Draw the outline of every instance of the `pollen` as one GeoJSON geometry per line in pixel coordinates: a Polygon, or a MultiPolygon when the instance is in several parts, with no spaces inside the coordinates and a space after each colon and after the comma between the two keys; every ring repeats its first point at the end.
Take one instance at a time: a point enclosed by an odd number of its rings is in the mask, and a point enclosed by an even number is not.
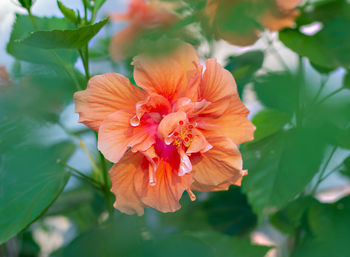
{"type": "Polygon", "coordinates": [[[180,125],[177,129],[173,134],[172,136],[174,140],[173,139],[173,144],[178,148],[182,147],[186,148],[190,147],[191,144],[193,140],[192,128],[193,130],[194,126],[194,125],[191,124],[185,127],[182,125],[184,125],[184,121],[179,121],[179,125],[180,125]]]}

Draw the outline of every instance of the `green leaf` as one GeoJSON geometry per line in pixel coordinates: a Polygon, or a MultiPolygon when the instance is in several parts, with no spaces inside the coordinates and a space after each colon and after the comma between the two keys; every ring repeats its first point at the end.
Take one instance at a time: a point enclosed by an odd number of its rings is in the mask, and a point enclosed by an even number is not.
{"type": "Polygon", "coordinates": [[[313,198],[309,197],[302,197],[298,198],[290,203],[285,207],[277,212],[270,218],[270,222],[278,229],[283,232],[287,234],[294,235],[296,231],[296,229],[302,225],[302,220],[309,206],[312,202],[313,198]]]}
{"type": "MultiPolygon", "coordinates": [[[[47,50],[29,46],[22,43],[21,44],[21,40],[28,36],[29,33],[35,31],[35,30],[28,15],[23,15],[17,14],[16,18],[11,34],[9,42],[7,46],[7,52],[12,55],[17,59],[22,60],[33,63],[48,64],[59,64],[56,58],[52,52],[47,50]]],[[[44,17],[33,17],[40,29],[44,30],[63,29],[61,30],[71,28],[71,25],[68,20],[62,18],[50,17],[52,18],[44,17]]],[[[60,50],[56,52],[58,56],[62,59],[64,63],[72,65],[77,61],[78,55],[75,51],[69,50],[60,50]]]]}
{"type": "Polygon", "coordinates": [[[19,235],[18,239],[20,247],[19,252],[19,257],[35,257],[39,255],[40,253],[40,247],[34,240],[32,232],[28,231],[24,231],[23,233],[19,235]]]}
{"type": "Polygon", "coordinates": [[[3,147],[0,150],[2,161],[0,169],[0,228],[0,244],[11,238],[38,218],[53,202],[62,191],[69,178],[70,174],[64,170],[62,166],[57,163],[57,158],[65,161],[70,157],[76,147],[68,142],[64,142],[50,146],[43,146],[34,142],[26,141],[17,135],[26,134],[25,138],[34,138],[33,133],[27,134],[30,127],[22,126],[18,123],[12,124],[5,123],[0,126],[1,136],[1,143],[3,147]],[[3,139],[4,132],[10,129],[12,130],[12,134],[5,136],[10,138],[3,139]],[[6,147],[5,143],[11,143],[10,147],[6,147]]]}
{"type": "Polygon", "coordinates": [[[27,9],[30,9],[33,3],[32,0],[18,0],[18,1],[21,5],[23,7],[27,9]]]}
{"type": "Polygon", "coordinates": [[[97,10],[99,10],[105,2],[107,0],[94,0],[94,11],[95,9],[97,13],[97,10]]]}
{"type": "Polygon", "coordinates": [[[343,87],[349,89],[350,89],[350,70],[348,70],[345,75],[343,81],[343,87]]]}
{"type": "Polygon", "coordinates": [[[298,194],[302,192],[307,185],[318,171],[324,154],[325,147],[325,143],[322,139],[323,134],[318,132],[316,134],[314,129],[295,129],[284,132],[281,132],[252,144],[245,145],[242,150],[243,162],[249,173],[243,180],[243,190],[247,195],[250,203],[260,219],[269,214],[284,206],[298,194]]]}
{"type": "Polygon", "coordinates": [[[60,10],[64,16],[65,17],[69,20],[74,24],[76,24],[78,20],[77,16],[76,15],[75,11],[65,6],[61,1],[57,0],[57,4],[60,10]]]}
{"type": "Polygon", "coordinates": [[[142,222],[142,218],[133,216],[119,215],[95,228],[86,233],[80,235],[69,244],[52,255],[52,257],[58,257],[62,256],[66,257],[77,256],[92,257],[99,256],[103,257],[114,256],[137,257],[151,256],[154,257],[176,257],[180,256],[187,257],[195,256],[208,257],[253,257],[263,257],[271,247],[253,245],[248,241],[235,238],[210,231],[197,233],[191,232],[183,232],[179,231],[172,234],[167,233],[160,235],[150,233],[147,226],[142,222]]]}
{"type": "Polygon", "coordinates": [[[350,215],[350,197],[348,196],[333,204],[323,204],[315,201],[310,207],[308,214],[308,220],[310,231],[305,237],[302,242],[291,256],[294,257],[326,257],[330,256],[339,257],[344,257],[349,255],[350,246],[349,245],[350,215]]]}
{"type": "Polygon", "coordinates": [[[241,193],[239,187],[231,187],[230,190],[226,191],[212,193],[208,199],[203,203],[202,208],[208,219],[210,224],[217,230],[224,233],[231,235],[244,235],[248,234],[251,230],[255,228],[257,221],[257,217],[253,212],[251,207],[248,203],[245,195],[241,193]]]}
{"type": "Polygon", "coordinates": [[[259,99],[262,103],[266,107],[291,114],[291,113],[295,112],[297,103],[298,95],[297,91],[298,87],[301,82],[299,76],[288,73],[269,73],[257,77],[254,83],[254,89],[259,99]]]}
{"type": "Polygon", "coordinates": [[[267,251],[271,249],[271,247],[251,244],[249,241],[241,239],[237,237],[232,237],[223,235],[218,233],[208,232],[202,233],[193,233],[193,236],[200,239],[207,244],[212,247],[215,257],[227,256],[228,257],[262,257],[266,255],[267,251]]]}
{"type": "MultiPolygon", "coordinates": [[[[26,117],[30,117],[39,121],[45,121],[56,122],[59,118],[59,114],[65,105],[71,103],[75,87],[74,83],[64,70],[50,66],[28,64],[23,66],[17,75],[16,80],[19,81],[0,93],[0,108],[8,115],[15,118],[26,117]]],[[[84,79],[79,72],[72,70],[75,74],[79,83],[83,85],[84,79]]]]}
{"type": "Polygon", "coordinates": [[[341,170],[341,173],[344,175],[349,177],[350,179],[350,156],[349,156],[344,160],[343,165],[344,166],[341,170]]]}
{"type": "Polygon", "coordinates": [[[254,51],[250,51],[237,56],[231,56],[227,59],[227,63],[225,69],[229,70],[233,75],[237,83],[239,93],[241,96],[245,85],[252,81],[253,76],[262,66],[264,59],[264,52],[256,50],[254,51]]]}
{"type": "Polygon", "coordinates": [[[304,8],[302,14],[303,17],[305,17],[304,21],[308,19],[309,23],[317,21],[322,22],[323,28],[314,35],[310,36],[302,34],[298,29],[290,29],[282,31],[279,34],[280,40],[289,48],[298,54],[307,57],[314,65],[326,68],[325,71],[342,67],[348,68],[350,64],[350,48],[348,43],[350,39],[348,31],[350,24],[350,4],[345,0],[335,0],[333,1],[321,1],[312,8],[304,8]]]}
{"type": "Polygon", "coordinates": [[[338,65],[331,52],[327,49],[323,43],[319,41],[315,35],[313,36],[304,35],[296,29],[287,29],[279,32],[279,38],[285,46],[300,55],[306,57],[313,63],[322,67],[329,69],[334,69],[338,67],[338,65]]]}
{"type": "Polygon", "coordinates": [[[100,22],[94,24],[81,27],[76,29],[64,30],[58,30],[42,31],[32,32],[28,37],[21,41],[21,43],[34,47],[48,49],[80,49],[90,41],[100,30],[108,21],[108,18],[100,22]]]}
{"type": "Polygon", "coordinates": [[[283,129],[284,126],[289,122],[291,118],[289,114],[272,109],[265,109],[256,114],[252,120],[253,124],[256,126],[256,130],[254,134],[254,141],[252,142],[256,142],[264,138],[274,134],[283,129]]]}
{"type": "Polygon", "coordinates": [[[141,235],[141,230],[139,224],[139,220],[137,217],[133,216],[122,215],[112,219],[109,221],[85,233],[80,235],[69,244],[51,255],[53,257],[74,257],[78,256],[91,257],[102,256],[100,257],[119,256],[131,256],[131,253],[142,247],[143,241],[141,235]]]}

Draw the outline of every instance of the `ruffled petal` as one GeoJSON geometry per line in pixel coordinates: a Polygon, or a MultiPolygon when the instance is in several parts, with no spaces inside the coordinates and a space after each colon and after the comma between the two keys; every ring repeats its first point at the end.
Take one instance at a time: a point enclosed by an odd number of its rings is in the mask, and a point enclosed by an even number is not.
{"type": "Polygon", "coordinates": [[[228,181],[233,184],[241,180],[243,175],[242,166],[242,157],[237,147],[229,138],[223,137],[213,137],[208,139],[209,143],[214,147],[207,152],[200,154],[195,154],[191,156],[191,160],[193,167],[192,175],[194,182],[204,189],[207,188],[209,192],[214,187],[220,187],[228,181]]]}
{"type": "Polygon", "coordinates": [[[121,158],[129,147],[132,147],[132,152],[141,151],[145,151],[155,143],[155,132],[153,131],[153,127],[146,123],[142,123],[138,126],[134,127],[130,125],[130,120],[134,114],[131,114],[125,111],[118,111],[108,116],[103,122],[100,127],[98,138],[98,148],[104,155],[107,159],[116,164],[121,158]]]}
{"type": "Polygon", "coordinates": [[[111,193],[112,192],[115,194],[116,198],[114,205],[115,208],[124,213],[128,214],[132,214],[136,213],[139,215],[143,215],[145,206],[141,201],[137,194],[135,190],[134,183],[134,178],[135,174],[139,169],[142,173],[142,163],[144,158],[142,154],[139,153],[135,154],[129,152],[122,158],[118,164],[114,164],[109,172],[112,183],[111,193]]]}
{"type": "Polygon", "coordinates": [[[181,208],[179,201],[185,189],[189,189],[191,181],[191,177],[190,174],[186,174],[183,176],[178,176],[178,167],[174,167],[171,163],[161,160],[159,164],[158,168],[155,174],[155,185],[151,185],[149,182],[149,176],[147,173],[139,171],[135,175],[134,183],[136,191],[140,198],[143,203],[162,212],[174,212],[181,208]]]}
{"type": "Polygon", "coordinates": [[[136,126],[139,124],[142,117],[145,113],[157,113],[161,115],[169,114],[168,113],[171,108],[170,104],[168,100],[162,96],[157,94],[150,94],[146,99],[141,101],[136,104],[136,113],[135,117],[133,117],[132,121],[132,125],[136,126]]]}
{"type": "Polygon", "coordinates": [[[237,95],[237,86],[232,74],[216,62],[216,59],[213,58],[206,61],[206,67],[200,87],[200,92],[201,98],[211,102],[210,106],[207,107],[202,114],[205,114],[219,116],[226,110],[229,105],[230,100],[233,96],[237,95]]]}
{"type": "Polygon", "coordinates": [[[187,122],[187,117],[186,113],[182,111],[178,111],[178,112],[171,113],[165,116],[160,123],[158,127],[158,135],[160,139],[165,139],[179,126],[179,122],[182,121],[185,123],[187,122]]]}
{"type": "Polygon", "coordinates": [[[247,117],[249,113],[249,111],[244,105],[241,101],[237,95],[231,99],[229,106],[225,112],[221,116],[217,117],[201,117],[197,119],[197,127],[206,137],[215,136],[222,136],[229,137],[237,145],[254,139],[254,135],[255,127],[247,117]]]}
{"type": "Polygon", "coordinates": [[[75,106],[75,110],[79,115],[79,122],[83,123],[93,129],[98,131],[103,120],[110,114],[120,110],[130,110],[135,111],[135,107],[136,103],[145,97],[145,92],[133,86],[127,78],[121,75],[114,73],[107,73],[103,75],[97,75],[90,79],[86,90],[81,91],[74,93],[75,106]]]}
{"type": "MultiPolygon", "coordinates": [[[[237,177],[233,177],[226,181],[218,185],[214,186],[207,185],[201,184],[195,181],[193,183],[191,186],[191,190],[203,192],[225,191],[228,190],[231,185],[240,186],[241,186],[242,176],[238,176],[237,177]]],[[[243,172],[242,175],[246,175],[243,170],[243,172]]]]}
{"type": "Polygon", "coordinates": [[[191,85],[191,92],[196,92],[193,88],[196,84],[195,82],[189,83],[192,76],[198,75],[196,72],[199,66],[199,59],[193,47],[187,44],[181,44],[175,51],[166,56],[149,56],[143,55],[135,57],[133,62],[134,68],[134,77],[137,84],[148,92],[159,94],[171,100],[183,95],[190,83],[191,85]]]}
{"type": "Polygon", "coordinates": [[[191,143],[189,147],[186,152],[188,154],[190,154],[200,152],[204,153],[205,152],[209,151],[212,147],[212,145],[208,142],[203,134],[197,129],[193,129],[193,138],[191,143]]]}
{"type": "Polygon", "coordinates": [[[175,102],[173,106],[173,112],[182,111],[186,113],[187,113],[188,117],[193,117],[203,112],[211,103],[204,99],[198,102],[192,102],[190,98],[185,97],[181,97],[175,102]]]}

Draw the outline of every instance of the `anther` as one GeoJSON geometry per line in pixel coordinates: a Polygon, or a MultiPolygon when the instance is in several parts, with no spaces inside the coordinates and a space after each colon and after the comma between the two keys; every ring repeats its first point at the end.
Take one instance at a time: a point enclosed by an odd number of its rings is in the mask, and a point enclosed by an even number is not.
{"type": "Polygon", "coordinates": [[[188,142],[190,140],[188,139],[190,138],[186,137],[185,136],[184,141],[188,142]]]}
{"type": "Polygon", "coordinates": [[[193,125],[189,125],[188,127],[189,129],[193,129],[193,125]]]}
{"type": "Polygon", "coordinates": [[[192,134],[188,134],[187,137],[191,139],[193,137],[192,134]]]}
{"type": "Polygon", "coordinates": [[[174,135],[175,137],[179,135],[179,133],[178,132],[174,132],[174,135]]]}
{"type": "Polygon", "coordinates": [[[179,125],[183,125],[185,123],[183,121],[179,121],[179,125]]]}

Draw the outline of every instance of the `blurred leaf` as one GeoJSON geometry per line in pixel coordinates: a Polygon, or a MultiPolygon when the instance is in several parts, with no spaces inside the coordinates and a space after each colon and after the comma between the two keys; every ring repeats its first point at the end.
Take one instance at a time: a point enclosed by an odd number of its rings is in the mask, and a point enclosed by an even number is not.
{"type": "MultiPolygon", "coordinates": [[[[7,46],[7,52],[15,57],[15,58],[29,62],[35,63],[48,64],[58,64],[58,61],[53,52],[47,50],[29,46],[22,43],[20,41],[28,36],[30,32],[36,31],[35,30],[28,15],[16,14],[16,18],[11,34],[9,42],[7,46]]],[[[67,19],[62,18],[50,17],[52,18],[44,17],[34,17],[34,19],[41,30],[62,30],[72,28],[72,26],[67,19]]],[[[74,51],[70,50],[60,50],[56,51],[57,55],[61,58],[64,63],[69,64],[74,64],[78,58],[78,54],[74,51]]]]}
{"type": "Polygon", "coordinates": [[[310,207],[308,215],[308,219],[310,230],[306,235],[303,241],[291,256],[294,257],[327,257],[325,256],[343,257],[348,256],[350,249],[349,240],[350,218],[349,220],[350,212],[350,197],[348,196],[333,204],[323,204],[315,201],[310,207]]]}
{"type": "Polygon", "coordinates": [[[341,170],[341,173],[344,175],[349,177],[350,179],[350,155],[344,160],[343,165],[344,166],[341,170]]]}
{"type": "Polygon", "coordinates": [[[254,245],[249,242],[249,241],[241,239],[237,237],[230,237],[218,233],[208,232],[206,233],[202,233],[192,234],[196,237],[202,240],[213,248],[214,254],[215,257],[227,256],[228,257],[262,257],[266,255],[267,251],[272,248],[268,246],[254,245]]]}
{"type": "Polygon", "coordinates": [[[208,200],[203,203],[203,210],[206,214],[208,218],[211,225],[217,230],[224,233],[231,235],[243,235],[248,233],[255,228],[257,222],[257,218],[252,209],[248,203],[245,195],[241,193],[240,188],[236,187],[231,187],[229,191],[216,192],[211,194],[208,200]]]}
{"type": "Polygon", "coordinates": [[[89,55],[90,59],[104,59],[102,60],[110,59],[109,47],[111,39],[112,38],[106,37],[108,38],[102,38],[100,37],[95,40],[92,46],[89,50],[89,55]]]}
{"type": "Polygon", "coordinates": [[[301,82],[298,76],[287,73],[269,73],[269,74],[258,76],[254,84],[254,88],[260,101],[261,101],[264,106],[284,112],[288,113],[292,113],[295,111],[298,97],[297,91],[298,87],[301,82]]]}
{"type": "Polygon", "coordinates": [[[303,191],[305,187],[312,179],[319,169],[323,157],[326,144],[322,139],[323,134],[312,129],[293,129],[288,131],[282,132],[266,138],[255,143],[245,145],[242,150],[245,166],[249,170],[249,175],[244,177],[243,182],[243,191],[247,194],[249,202],[252,204],[254,210],[258,215],[260,219],[264,216],[271,213],[284,206],[297,195],[303,191]]]}
{"type": "Polygon", "coordinates": [[[94,9],[96,13],[97,11],[98,10],[99,10],[105,2],[107,0],[94,0],[94,9]]]}
{"type": "Polygon", "coordinates": [[[73,152],[75,147],[72,143],[64,142],[50,146],[44,146],[35,142],[33,133],[28,132],[32,128],[25,126],[21,126],[17,122],[11,125],[15,125],[11,134],[4,134],[3,128],[8,131],[9,127],[6,122],[0,125],[1,145],[0,153],[1,158],[0,175],[0,243],[4,242],[25,228],[39,217],[53,202],[62,191],[69,178],[70,174],[63,169],[57,162],[57,158],[65,161],[70,157],[73,152]],[[25,138],[29,138],[33,141],[21,141],[22,134],[25,134],[25,138]],[[2,143],[13,143],[9,148],[2,143]],[[2,139],[11,135],[11,139],[2,139]]]}
{"type": "Polygon", "coordinates": [[[302,219],[307,210],[307,209],[312,202],[313,198],[309,197],[301,197],[291,202],[285,207],[277,212],[270,218],[270,222],[278,229],[283,232],[293,236],[295,233],[296,229],[302,225],[302,219]]]}
{"type": "Polygon", "coordinates": [[[344,78],[343,83],[343,87],[348,88],[346,89],[350,89],[350,70],[348,70],[345,75],[344,78]]]}
{"type": "Polygon", "coordinates": [[[33,3],[32,0],[18,0],[18,1],[21,5],[23,7],[27,9],[30,9],[33,3]]]}
{"type": "Polygon", "coordinates": [[[300,55],[306,57],[313,63],[322,67],[329,69],[334,69],[338,67],[338,65],[331,52],[325,46],[322,41],[320,41],[315,35],[313,36],[304,35],[296,29],[287,29],[279,32],[279,38],[285,46],[300,55]]]}
{"type": "MultiPolygon", "coordinates": [[[[59,113],[61,112],[64,105],[71,103],[73,94],[75,90],[75,85],[73,81],[63,69],[55,69],[50,66],[27,64],[22,66],[21,71],[17,74],[19,82],[0,92],[0,109],[1,109],[14,118],[29,117],[39,121],[47,121],[56,122],[59,118],[59,113]]],[[[84,82],[84,78],[77,70],[72,70],[81,86],[84,82]]]]}
{"type": "Polygon", "coordinates": [[[256,51],[250,51],[237,56],[230,56],[227,61],[227,66],[226,64],[225,69],[229,70],[233,75],[237,83],[239,94],[242,95],[243,89],[246,84],[252,81],[253,76],[262,66],[264,59],[264,51],[254,50],[256,51]]]}
{"type": "Polygon", "coordinates": [[[197,256],[206,257],[247,257],[263,257],[270,248],[269,247],[252,245],[249,241],[242,240],[217,233],[211,232],[190,233],[186,232],[181,232],[161,236],[148,232],[146,227],[142,222],[142,218],[133,216],[122,215],[118,215],[111,220],[88,232],[79,236],[68,245],[54,253],[51,257],[58,257],[62,256],[67,257],[74,256],[94,257],[98,256],[103,257],[115,256],[132,257],[142,257],[146,256],[159,257],[176,257],[180,256],[185,257],[197,256]]]}
{"type": "Polygon", "coordinates": [[[86,233],[80,235],[69,244],[51,255],[53,257],[74,257],[78,256],[91,257],[102,257],[121,256],[126,257],[130,256],[133,252],[142,247],[142,239],[140,226],[138,220],[140,219],[134,216],[121,215],[86,233]]]}
{"type": "Polygon", "coordinates": [[[311,23],[317,21],[323,23],[323,28],[315,34],[311,36],[305,35],[298,31],[298,29],[290,29],[282,31],[279,34],[280,40],[289,48],[298,54],[307,57],[311,62],[317,66],[323,67],[327,69],[334,69],[340,67],[350,67],[350,47],[348,43],[350,39],[350,34],[347,32],[350,25],[350,4],[345,0],[335,0],[333,1],[321,1],[315,4],[313,8],[304,8],[302,13],[304,23],[307,19],[311,23]]]}
{"type": "Polygon", "coordinates": [[[212,232],[208,232],[190,233],[184,232],[169,236],[164,239],[157,239],[153,241],[153,246],[146,247],[140,250],[138,254],[133,255],[133,257],[149,256],[156,257],[161,257],[165,256],[170,257],[175,257],[179,256],[188,257],[194,256],[209,257],[221,257],[223,256],[228,257],[263,257],[271,247],[263,246],[253,245],[248,241],[212,232]]]}
{"type": "Polygon", "coordinates": [[[55,202],[48,210],[45,215],[55,216],[56,215],[63,215],[68,218],[74,223],[76,227],[79,232],[84,232],[89,230],[95,227],[99,224],[99,219],[105,210],[105,201],[104,197],[100,194],[93,188],[86,187],[85,185],[82,185],[68,191],[63,192],[58,198],[55,202]]]}
{"type": "Polygon", "coordinates": [[[24,231],[24,232],[20,234],[18,238],[19,240],[20,249],[19,252],[19,257],[35,257],[39,255],[40,251],[40,246],[34,241],[32,232],[30,231],[24,231]]]}
{"type": "Polygon", "coordinates": [[[108,18],[100,22],[94,24],[81,27],[76,29],[65,30],[61,30],[39,31],[33,32],[26,38],[21,41],[21,43],[34,47],[48,49],[58,49],[62,48],[69,49],[80,49],[90,41],[100,30],[108,21],[108,18]]]}
{"type": "Polygon", "coordinates": [[[66,18],[74,24],[76,24],[78,20],[78,19],[76,15],[75,11],[65,6],[61,1],[57,0],[57,4],[60,10],[64,16],[66,18]]]}
{"type": "Polygon", "coordinates": [[[289,122],[291,118],[288,114],[272,109],[264,109],[255,115],[252,120],[253,124],[256,126],[256,130],[254,134],[254,141],[252,142],[256,142],[264,138],[274,134],[283,129],[284,126],[289,122]]]}

